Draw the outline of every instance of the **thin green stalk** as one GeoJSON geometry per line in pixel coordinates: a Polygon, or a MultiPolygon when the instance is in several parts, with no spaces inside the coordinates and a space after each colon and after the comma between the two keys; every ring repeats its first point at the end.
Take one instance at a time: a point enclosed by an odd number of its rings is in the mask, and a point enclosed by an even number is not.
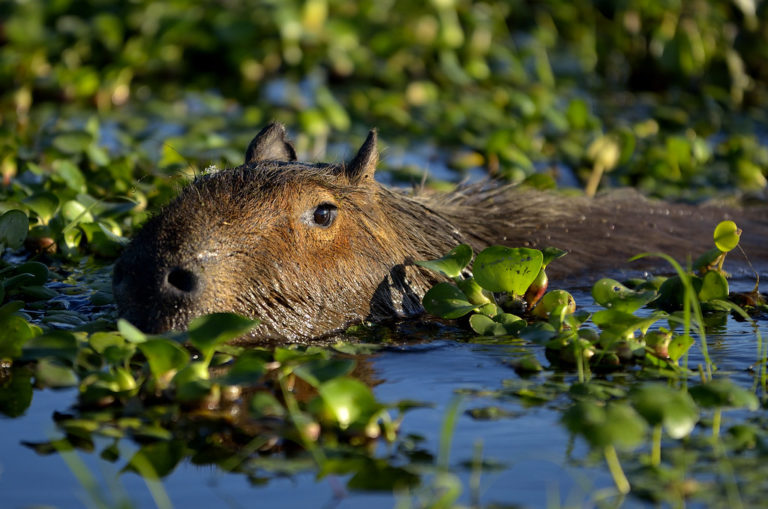
{"type": "Polygon", "coordinates": [[[699,333],[701,349],[706,362],[707,377],[710,381],[712,377],[712,368],[713,364],[708,353],[705,328],[701,306],[689,275],[675,259],[664,253],[642,253],[631,258],[630,261],[647,257],[659,257],[665,260],[672,265],[684,286],[683,319],[684,334],[689,336],[692,325],[692,314],[695,319],[696,327],[699,333]]]}
{"type": "Polygon", "coordinates": [[[612,476],[617,489],[620,493],[625,495],[629,493],[631,488],[629,482],[624,473],[622,468],[616,451],[613,445],[609,445],[604,448],[604,455],[610,472],[612,476]]]}
{"type": "Polygon", "coordinates": [[[286,375],[278,374],[278,379],[288,413],[298,433],[304,447],[312,456],[318,466],[324,464],[325,458],[323,453],[312,438],[308,436],[305,429],[302,425],[303,417],[302,413],[295,398],[286,385],[285,381],[286,375]]]}
{"type": "Polygon", "coordinates": [[[721,425],[722,409],[718,407],[714,412],[713,416],[712,433],[712,438],[717,439],[719,435],[721,425]]]}
{"type": "Polygon", "coordinates": [[[439,446],[437,462],[438,467],[443,470],[448,470],[450,462],[450,453],[452,441],[456,423],[458,418],[459,408],[461,401],[461,397],[455,397],[452,401],[447,410],[442,425],[439,442],[439,446]]]}
{"type": "Polygon", "coordinates": [[[483,444],[481,440],[477,440],[474,445],[474,452],[472,462],[472,467],[469,482],[471,505],[474,507],[481,507],[480,500],[480,489],[483,458],[483,444]]]}
{"type": "Polygon", "coordinates": [[[652,439],[651,462],[652,466],[657,467],[661,464],[661,451],[662,429],[662,424],[658,424],[653,427],[652,434],[652,439]]]}

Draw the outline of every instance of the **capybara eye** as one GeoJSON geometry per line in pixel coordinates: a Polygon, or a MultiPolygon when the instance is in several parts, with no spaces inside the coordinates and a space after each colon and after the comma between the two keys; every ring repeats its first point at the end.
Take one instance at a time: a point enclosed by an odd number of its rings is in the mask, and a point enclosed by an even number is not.
{"type": "Polygon", "coordinates": [[[330,226],[333,222],[337,213],[337,208],[334,204],[327,203],[318,205],[313,214],[313,220],[316,225],[324,228],[330,226]]]}

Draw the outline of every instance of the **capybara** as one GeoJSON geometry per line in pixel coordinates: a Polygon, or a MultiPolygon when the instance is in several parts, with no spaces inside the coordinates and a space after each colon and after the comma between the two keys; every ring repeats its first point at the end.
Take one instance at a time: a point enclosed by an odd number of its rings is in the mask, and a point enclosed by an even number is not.
{"type": "Polygon", "coordinates": [[[712,206],[688,206],[649,201],[632,191],[612,191],[596,198],[571,196],[490,182],[461,186],[451,194],[390,189],[373,180],[378,158],[375,131],[371,131],[356,156],[346,164],[300,163],[282,125],[272,123],[256,136],[247,149],[245,165],[200,175],[141,229],[114,266],[114,292],[120,315],[147,333],[184,328],[193,317],[210,312],[230,311],[262,320],[255,333],[258,339],[298,341],[327,336],[359,321],[409,316],[422,312],[421,298],[439,277],[412,262],[439,257],[462,242],[471,245],[476,252],[490,245],[560,247],[570,253],[550,266],[550,278],[582,274],[606,275],[612,268],[633,268],[627,258],[642,252],[663,251],[682,260],[711,248],[713,227],[723,218],[734,218],[744,230],[742,244],[753,259],[768,259],[768,220],[766,214],[712,206]]]}

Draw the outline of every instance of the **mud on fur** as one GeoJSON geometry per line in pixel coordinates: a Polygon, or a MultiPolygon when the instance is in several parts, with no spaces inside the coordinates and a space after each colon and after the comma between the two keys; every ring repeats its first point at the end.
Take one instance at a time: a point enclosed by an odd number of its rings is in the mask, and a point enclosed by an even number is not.
{"type": "Polygon", "coordinates": [[[373,180],[378,158],[375,131],[371,131],[356,156],[346,164],[300,163],[282,125],[270,124],[255,137],[247,149],[245,165],[199,176],[140,230],[115,265],[113,285],[120,315],[148,333],[184,328],[192,318],[209,312],[230,311],[262,320],[254,339],[301,341],[333,334],[357,322],[412,316],[422,312],[421,298],[438,277],[412,262],[439,257],[460,243],[470,244],[476,252],[489,245],[558,247],[571,253],[551,266],[550,278],[599,271],[597,278],[618,267],[629,267],[627,259],[640,252],[663,251],[680,259],[710,247],[712,229],[721,219],[734,218],[745,231],[741,243],[754,259],[768,260],[768,217],[763,210],[753,211],[711,206],[700,207],[652,202],[631,191],[617,191],[594,198],[573,197],[490,182],[460,187],[451,193],[393,190],[373,180]]]}

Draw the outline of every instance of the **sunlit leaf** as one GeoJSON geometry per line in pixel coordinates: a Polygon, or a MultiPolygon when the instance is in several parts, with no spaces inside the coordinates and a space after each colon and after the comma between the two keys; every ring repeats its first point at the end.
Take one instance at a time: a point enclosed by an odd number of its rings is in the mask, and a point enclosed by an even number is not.
{"type": "Polygon", "coordinates": [[[465,244],[462,244],[451,250],[447,255],[435,260],[421,261],[414,262],[418,265],[440,273],[450,278],[454,278],[460,276],[465,267],[469,264],[473,254],[471,247],[465,244]]]}
{"type": "Polygon", "coordinates": [[[740,239],[741,231],[733,221],[727,220],[719,223],[714,231],[714,241],[716,246],[720,251],[725,252],[731,251],[733,249],[738,245],[740,239]]]}
{"type": "Polygon", "coordinates": [[[542,265],[543,257],[541,251],[527,248],[509,248],[501,246],[492,246],[484,250],[477,256],[473,268],[475,279],[485,289],[494,292],[507,292],[517,296],[522,296],[537,276],[542,265]]]}
{"type": "Polygon", "coordinates": [[[592,288],[592,295],[595,301],[602,306],[611,309],[632,313],[652,301],[656,296],[656,292],[652,291],[645,291],[639,292],[632,290],[615,280],[607,278],[604,278],[595,283],[592,288]]]}

